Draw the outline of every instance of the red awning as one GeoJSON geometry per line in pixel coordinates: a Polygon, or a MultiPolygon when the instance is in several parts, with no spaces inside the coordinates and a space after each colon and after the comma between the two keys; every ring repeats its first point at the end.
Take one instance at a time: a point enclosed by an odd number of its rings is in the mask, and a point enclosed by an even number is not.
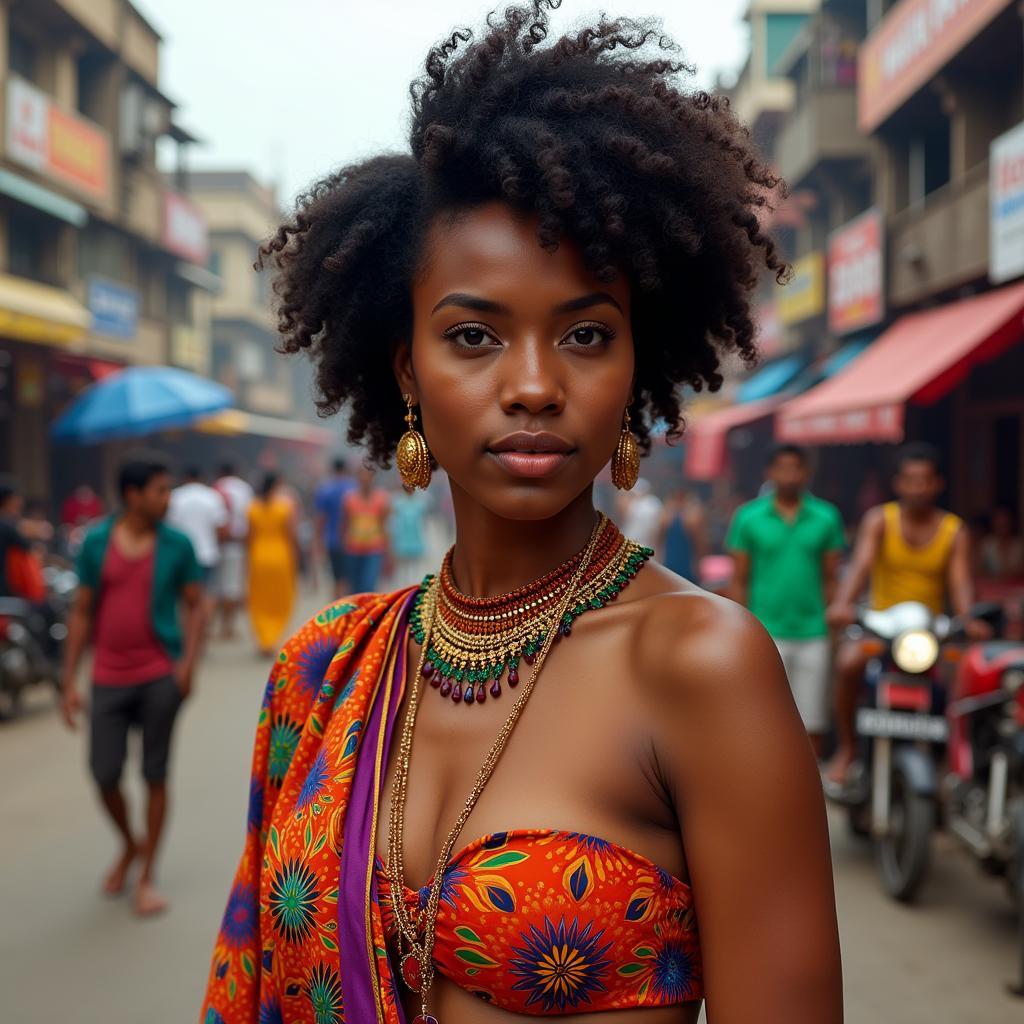
{"type": "Polygon", "coordinates": [[[763,400],[728,406],[701,416],[688,425],[685,432],[686,452],[684,473],[688,479],[705,481],[714,479],[722,473],[725,467],[727,435],[731,430],[769,416],[781,403],[782,399],[778,395],[763,400]]]}
{"type": "Polygon", "coordinates": [[[848,367],[809,391],[786,402],[776,417],[776,437],[784,441],[819,444],[902,441],[904,434],[904,410],[907,402],[928,405],[942,398],[963,381],[973,367],[996,357],[1024,337],[1024,283],[901,317],[848,367]]]}

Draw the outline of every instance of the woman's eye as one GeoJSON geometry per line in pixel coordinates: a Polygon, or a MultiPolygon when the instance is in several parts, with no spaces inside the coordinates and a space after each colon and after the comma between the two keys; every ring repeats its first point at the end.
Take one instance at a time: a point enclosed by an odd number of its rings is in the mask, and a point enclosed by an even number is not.
{"type": "Polygon", "coordinates": [[[585,348],[595,348],[611,339],[615,334],[610,328],[597,324],[581,324],[574,328],[563,340],[567,343],[585,348]]]}
{"type": "Polygon", "coordinates": [[[471,348],[481,348],[497,342],[485,327],[474,325],[458,325],[445,331],[443,335],[462,347],[471,348]]]}

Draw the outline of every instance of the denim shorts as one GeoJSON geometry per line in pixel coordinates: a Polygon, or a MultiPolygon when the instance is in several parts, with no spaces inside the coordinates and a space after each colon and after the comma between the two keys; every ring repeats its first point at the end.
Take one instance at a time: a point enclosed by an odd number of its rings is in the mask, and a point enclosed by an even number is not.
{"type": "Polygon", "coordinates": [[[118,785],[126,756],[128,732],[133,728],[141,729],[143,750],[142,767],[145,780],[152,783],[160,783],[166,780],[174,721],[182,702],[181,693],[173,677],[168,675],[148,682],[125,685],[93,685],[91,699],[90,738],[90,768],[94,779],[101,789],[112,789],[118,785]]]}

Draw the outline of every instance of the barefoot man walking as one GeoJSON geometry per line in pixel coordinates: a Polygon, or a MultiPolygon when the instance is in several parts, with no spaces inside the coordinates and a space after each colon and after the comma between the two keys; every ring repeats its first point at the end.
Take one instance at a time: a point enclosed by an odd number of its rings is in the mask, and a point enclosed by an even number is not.
{"type": "Polygon", "coordinates": [[[80,584],[69,622],[63,688],[62,712],[67,725],[74,730],[84,703],[75,681],[81,657],[91,638],[94,649],[90,717],[90,766],[105,810],[119,833],[123,850],[102,884],[105,894],[118,895],[125,889],[132,864],[141,859],[141,871],[134,895],[135,911],[149,917],[168,908],[155,885],[154,868],[167,808],[167,769],[174,720],[181,704],[191,691],[193,670],[202,635],[200,567],[188,537],[164,524],[171,490],[171,477],[166,465],[153,456],[126,461],[118,475],[123,511],[93,528],[83,542],[78,565],[80,584]],[[137,840],[120,784],[129,728],[142,728],[143,772],[148,792],[146,837],[137,840]],[[185,607],[185,630],[179,625],[179,604],[185,607]]]}

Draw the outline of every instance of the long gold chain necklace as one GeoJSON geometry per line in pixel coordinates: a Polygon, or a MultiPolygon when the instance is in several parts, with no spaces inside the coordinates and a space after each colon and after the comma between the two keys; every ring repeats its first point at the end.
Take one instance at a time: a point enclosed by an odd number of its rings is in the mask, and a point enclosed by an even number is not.
{"type": "MultiPolygon", "coordinates": [[[[581,583],[588,571],[601,537],[607,534],[608,519],[600,515],[587,545],[575,566],[551,619],[559,628],[549,628],[530,660],[532,671],[480,768],[472,790],[440,851],[426,903],[420,915],[420,927],[411,917],[405,903],[405,877],[402,851],[404,844],[404,814],[410,769],[412,741],[422,682],[430,673],[424,672],[438,618],[440,582],[430,578],[417,605],[422,640],[413,632],[421,647],[417,671],[411,680],[409,697],[400,742],[397,768],[392,787],[392,806],[388,840],[389,859],[388,870],[394,916],[397,925],[401,977],[411,990],[420,994],[421,1012],[411,1024],[438,1024],[437,1019],[427,1011],[427,996],[434,979],[433,952],[437,917],[445,870],[456,841],[491,776],[533,690],[537,677],[556,638],[566,634],[559,629],[567,620],[570,626],[575,608],[580,608],[579,614],[595,605],[580,606],[581,583]]],[[[629,550],[642,553],[636,569],[650,556],[650,550],[631,544],[629,550]]],[[[635,570],[616,585],[621,590],[635,570]]],[[[473,655],[467,655],[466,664],[474,664],[473,655]]]]}

